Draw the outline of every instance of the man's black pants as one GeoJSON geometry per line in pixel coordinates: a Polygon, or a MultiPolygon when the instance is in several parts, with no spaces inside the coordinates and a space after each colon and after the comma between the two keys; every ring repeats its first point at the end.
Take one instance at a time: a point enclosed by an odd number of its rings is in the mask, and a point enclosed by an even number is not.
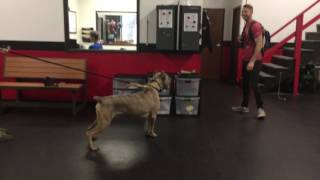
{"type": "Polygon", "coordinates": [[[254,68],[252,71],[248,71],[247,68],[249,61],[245,61],[244,60],[242,69],[243,71],[243,100],[241,105],[244,107],[248,107],[249,105],[250,88],[250,86],[253,91],[256,99],[256,104],[258,108],[263,108],[263,102],[258,84],[259,84],[259,75],[262,65],[262,61],[260,60],[256,60],[255,63],[254,68]]]}

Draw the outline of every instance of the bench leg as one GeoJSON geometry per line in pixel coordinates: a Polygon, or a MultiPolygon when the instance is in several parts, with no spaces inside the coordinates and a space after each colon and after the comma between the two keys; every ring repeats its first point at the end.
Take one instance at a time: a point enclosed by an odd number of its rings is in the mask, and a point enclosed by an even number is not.
{"type": "Polygon", "coordinates": [[[80,109],[81,107],[81,109],[86,107],[87,101],[86,93],[87,94],[86,88],[85,86],[82,90],[82,103],[80,109]]]}
{"type": "Polygon", "coordinates": [[[72,111],[73,115],[75,115],[81,110],[86,107],[87,102],[86,95],[86,91],[87,90],[83,89],[81,90],[82,102],[81,104],[77,106],[77,94],[76,92],[78,91],[71,91],[72,95],[72,111]]]}
{"type": "Polygon", "coordinates": [[[16,90],[16,101],[17,103],[20,102],[21,96],[21,91],[20,90],[16,90]]]}
{"type": "Polygon", "coordinates": [[[77,107],[76,92],[74,91],[70,92],[72,93],[72,111],[73,115],[76,115],[77,113],[77,107]]]}
{"type": "Polygon", "coordinates": [[[2,91],[0,88],[0,114],[3,114],[4,112],[4,110],[3,107],[4,109],[3,104],[2,95],[2,91]]]}
{"type": "Polygon", "coordinates": [[[3,101],[2,94],[2,89],[0,89],[0,115],[5,114],[7,111],[8,110],[5,106],[4,99],[3,101]]]}

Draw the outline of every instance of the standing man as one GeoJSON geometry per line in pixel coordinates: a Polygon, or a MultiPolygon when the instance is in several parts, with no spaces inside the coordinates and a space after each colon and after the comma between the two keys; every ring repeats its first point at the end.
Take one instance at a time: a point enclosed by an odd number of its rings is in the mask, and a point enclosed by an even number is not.
{"type": "Polygon", "coordinates": [[[244,54],[242,72],[243,70],[243,100],[241,106],[236,107],[232,107],[232,111],[243,113],[249,113],[249,104],[250,86],[253,91],[256,99],[256,103],[258,111],[257,112],[257,118],[262,119],[266,117],[266,114],[263,108],[263,102],[259,88],[258,84],[259,82],[259,73],[261,69],[262,65],[262,55],[261,51],[263,47],[263,29],[260,23],[252,19],[253,7],[248,4],[244,4],[242,11],[242,17],[246,23],[241,36],[241,40],[244,46],[244,54]]]}

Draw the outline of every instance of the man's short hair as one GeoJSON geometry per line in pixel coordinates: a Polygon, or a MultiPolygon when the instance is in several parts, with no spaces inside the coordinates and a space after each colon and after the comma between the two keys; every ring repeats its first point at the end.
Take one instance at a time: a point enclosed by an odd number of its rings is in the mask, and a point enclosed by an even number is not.
{"type": "Polygon", "coordinates": [[[245,8],[247,8],[253,11],[253,6],[250,4],[246,4],[242,7],[245,8]]]}
{"type": "Polygon", "coordinates": [[[95,41],[99,40],[99,33],[95,31],[91,31],[90,33],[90,37],[95,41]]]}

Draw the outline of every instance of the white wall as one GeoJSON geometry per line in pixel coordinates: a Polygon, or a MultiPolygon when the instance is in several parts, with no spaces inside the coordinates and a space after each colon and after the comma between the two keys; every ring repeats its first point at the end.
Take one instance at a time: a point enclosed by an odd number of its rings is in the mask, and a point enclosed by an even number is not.
{"type": "MultiPolygon", "coordinates": [[[[317,0],[294,0],[296,1],[290,0],[270,0],[266,1],[258,0],[246,0],[253,5],[254,9],[254,19],[261,22],[265,27],[267,29],[272,33],[283,26],[283,25],[296,16],[305,9],[317,0]]],[[[289,28],[273,38],[272,41],[274,42],[278,42],[284,39],[290,33],[294,32],[295,28],[295,22],[289,28]]],[[[305,15],[304,21],[306,22],[315,16],[320,13],[320,4],[317,4],[310,12],[305,15]]],[[[314,25],[305,31],[316,31],[316,26],[314,25]]],[[[243,27],[244,23],[242,20],[241,27],[243,27]]],[[[244,0],[243,4],[246,2],[244,0]]],[[[320,23],[320,21],[317,22],[320,23]]]]}
{"type": "Polygon", "coordinates": [[[0,0],[0,40],[31,41],[40,41],[61,42],[65,42],[64,31],[64,21],[63,4],[63,0],[0,0]]]}
{"type": "Polygon", "coordinates": [[[241,5],[242,4],[242,0],[204,0],[204,8],[219,8],[225,9],[225,13],[224,32],[224,41],[230,41],[232,36],[232,32],[233,14],[233,8],[234,8],[241,5]]]}
{"type": "MultiPolygon", "coordinates": [[[[41,41],[64,42],[64,28],[63,5],[63,1],[55,0],[0,0],[0,22],[1,26],[0,31],[0,40],[35,41],[41,41]]],[[[258,0],[246,0],[254,6],[254,18],[262,23],[271,33],[275,31],[300,12],[316,0],[270,0],[266,1],[258,0]]],[[[95,22],[95,11],[119,10],[124,8],[128,11],[137,11],[136,2],[131,0],[73,0],[69,0],[70,10],[77,11],[78,25],[78,32],[80,32],[80,28],[85,26],[90,27],[96,27],[95,22]],[[91,10],[83,14],[79,13],[85,8],[91,10]],[[77,6],[77,1],[80,3],[77,6]]],[[[146,33],[147,21],[147,17],[149,20],[149,43],[155,43],[156,39],[156,16],[155,9],[157,4],[177,4],[179,0],[140,0],[140,42],[145,44],[147,37],[146,33]]],[[[205,8],[226,8],[224,40],[231,40],[232,24],[232,18],[233,8],[241,4],[244,4],[245,0],[180,0],[181,4],[199,5],[205,8]]],[[[310,19],[320,12],[320,5],[317,5],[310,13],[306,14],[305,21],[310,19]]],[[[290,29],[275,37],[272,41],[278,41],[282,39],[287,35],[294,30],[294,23],[290,29]]],[[[317,26],[313,26],[306,31],[315,31],[317,26]]],[[[244,23],[242,22],[242,28],[244,23]]]]}
{"type": "MultiPolygon", "coordinates": [[[[148,38],[148,43],[156,43],[156,21],[157,23],[156,16],[156,6],[159,5],[177,5],[179,1],[180,0],[140,0],[140,43],[146,43],[148,38]],[[148,24],[149,32],[147,36],[147,33],[147,18],[149,21],[149,26],[148,24]]],[[[188,5],[203,6],[203,0],[181,0],[180,3],[182,5],[188,5]]]]}

